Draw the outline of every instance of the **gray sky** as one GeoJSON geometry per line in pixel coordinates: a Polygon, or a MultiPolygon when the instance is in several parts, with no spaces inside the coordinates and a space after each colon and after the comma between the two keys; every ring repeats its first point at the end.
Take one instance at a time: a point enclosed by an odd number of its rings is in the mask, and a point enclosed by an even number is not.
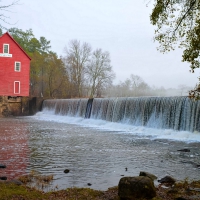
{"type": "MultiPolygon", "coordinates": [[[[76,39],[80,41],[89,43],[93,49],[100,48],[104,51],[110,52],[112,66],[116,76],[114,83],[118,83],[121,79],[122,82],[132,74],[140,76],[146,82],[151,86],[170,88],[174,88],[180,85],[195,86],[199,72],[198,70],[193,74],[189,72],[189,64],[181,62],[181,58],[182,50],[177,50],[166,54],[162,54],[155,49],[159,45],[153,41],[154,33],[154,28],[150,23],[149,17],[153,6],[152,3],[146,6],[147,0],[134,1],[132,0],[58,0],[54,1],[46,0],[20,0],[19,4],[11,9],[5,14],[11,18],[7,20],[12,25],[5,25],[9,28],[16,27],[25,31],[32,28],[34,35],[38,38],[42,36],[51,41],[52,51],[56,52],[59,56],[64,54],[64,47],[67,46],[70,40],[76,39]]],[[[15,0],[2,0],[1,4],[7,4],[15,0]]]]}

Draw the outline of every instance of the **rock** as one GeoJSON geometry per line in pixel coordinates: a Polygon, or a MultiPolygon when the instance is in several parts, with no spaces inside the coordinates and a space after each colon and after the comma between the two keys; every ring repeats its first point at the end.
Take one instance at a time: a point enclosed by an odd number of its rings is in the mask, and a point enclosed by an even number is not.
{"type": "Polygon", "coordinates": [[[0,164],[0,168],[6,168],[6,165],[0,164]]]}
{"type": "Polygon", "coordinates": [[[22,185],[24,184],[20,181],[16,179],[14,179],[7,182],[13,184],[18,185],[22,185]]]}
{"type": "Polygon", "coordinates": [[[93,184],[89,183],[86,185],[90,186],[93,184]]]}
{"type": "Polygon", "coordinates": [[[193,191],[200,192],[200,188],[190,188],[189,186],[188,190],[191,191],[193,191]]]}
{"type": "Polygon", "coordinates": [[[188,200],[182,197],[178,197],[174,199],[177,200],[188,200]]]}
{"type": "Polygon", "coordinates": [[[200,195],[194,195],[190,196],[188,200],[199,200],[200,199],[200,195]]]}
{"type": "Polygon", "coordinates": [[[69,169],[65,169],[64,172],[65,173],[69,173],[71,171],[69,169]]]}
{"type": "Polygon", "coordinates": [[[0,183],[11,184],[19,185],[23,185],[24,184],[20,181],[16,179],[12,179],[14,180],[0,180],[0,183]]]}
{"type": "Polygon", "coordinates": [[[158,177],[153,174],[147,172],[143,172],[141,171],[139,175],[140,176],[144,176],[148,177],[153,181],[157,179],[157,178],[158,177]]]}
{"type": "Polygon", "coordinates": [[[176,151],[186,152],[190,152],[190,149],[180,149],[176,151]]]}
{"type": "Polygon", "coordinates": [[[7,177],[6,176],[2,176],[1,178],[0,176],[0,180],[7,180],[7,177]]]}
{"type": "Polygon", "coordinates": [[[145,198],[150,199],[156,196],[156,190],[153,181],[149,177],[145,176],[138,176],[134,177],[124,177],[120,179],[118,186],[118,194],[120,198],[120,200],[134,200],[138,198],[145,198]]]}
{"type": "Polygon", "coordinates": [[[175,179],[170,176],[165,176],[165,177],[157,181],[163,185],[172,187],[175,183],[177,181],[175,179]]]}

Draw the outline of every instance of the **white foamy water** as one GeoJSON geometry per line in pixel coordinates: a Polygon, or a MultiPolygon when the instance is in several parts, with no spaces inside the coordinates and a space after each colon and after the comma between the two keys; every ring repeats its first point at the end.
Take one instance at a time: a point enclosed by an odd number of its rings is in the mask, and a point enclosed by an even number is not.
{"type": "Polygon", "coordinates": [[[98,129],[102,131],[110,131],[123,133],[130,134],[137,136],[140,138],[148,138],[152,140],[155,139],[165,139],[169,140],[182,141],[187,143],[196,142],[200,142],[200,132],[178,131],[170,129],[160,129],[152,128],[141,126],[136,126],[125,123],[127,122],[121,123],[109,122],[104,120],[94,119],[87,119],[79,117],[72,117],[64,115],[54,114],[54,111],[48,111],[50,110],[46,109],[45,108],[43,112],[39,112],[34,116],[32,117],[38,120],[51,121],[61,123],[75,124],[81,126],[93,128],[98,129]]]}

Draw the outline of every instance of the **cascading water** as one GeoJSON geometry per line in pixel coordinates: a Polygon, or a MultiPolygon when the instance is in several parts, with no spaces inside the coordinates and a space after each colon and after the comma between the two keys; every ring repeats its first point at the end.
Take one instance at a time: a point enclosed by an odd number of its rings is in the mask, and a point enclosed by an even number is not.
{"type": "Polygon", "coordinates": [[[45,100],[43,106],[43,110],[47,109],[55,112],[55,114],[65,115],[77,117],[96,119],[106,120],[106,121],[129,124],[136,126],[144,126],[153,128],[166,129],[183,130],[193,132],[200,132],[200,102],[191,100],[187,97],[130,97],[126,98],[107,98],[83,99],[69,99],[45,100]]]}
{"type": "Polygon", "coordinates": [[[50,100],[45,100],[43,104],[43,110],[45,109],[49,110],[54,111],[55,114],[60,115],[66,115],[76,117],[85,117],[86,109],[87,109],[88,99],[52,99],[50,100]]]}

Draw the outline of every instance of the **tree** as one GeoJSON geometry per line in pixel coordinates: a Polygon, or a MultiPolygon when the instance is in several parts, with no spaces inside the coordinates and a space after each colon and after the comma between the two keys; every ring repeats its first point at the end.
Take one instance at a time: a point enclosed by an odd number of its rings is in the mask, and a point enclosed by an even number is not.
{"type": "Polygon", "coordinates": [[[192,89],[187,86],[183,84],[182,84],[178,86],[178,88],[180,92],[180,96],[184,96],[185,94],[186,93],[190,90],[190,89],[192,89]]]}
{"type": "Polygon", "coordinates": [[[89,61],[89,59],[91,52],[91,48],[89,44],[87,43],[85,43],[81,44],[80,41],[76,40],[71,40],[69,43],[69,47],[67,48],[66,46],[65,51],[66,55],[63,59],[64,63],[65,63],[66,69],[74,91],[73,90],[72,96],[76,96],[81,97],[82,95],[82,93],[84,82],[85,69],[89,61]]]}
{"type": "Polygon", "coordinates": [[[43,86],[42,74],[42,69],[44,65],[44,59],[42,55],[38,52],[35,52],[31,54],[30,73],[30,96],[39,96],[43,95],[43,90],[42,86],[43,86]]]}
{"type": "MultiPolygon", "coordinates": [[[[1,24],[3,23],[10,24],[8,23],[8,19],[9,17],[4,14],[4,12],[8,12],[8,9],[16,5],[18,5],[16,4],[20,1],[18,0],[16,0],[14,1],[10,4],[4,5],[0,5],[0,12],[1,10],[0,19],[1,23],[0,24],[0,29],[6,29],[4,25],[1,24]]],[[[1,2],[1,0],[0,0],[0,4],[1,2]]]]}
{"type": "Polygon", "coordinates": [[[115,76],[114,72],[112,71],[112,67],[110,64],[110,56],[108,52],[104,52],[100,49],[98,49],[93,52],[93,53],[90,61],[86,69],[86,74],[91,86],[90,93],[90,97],[93,98],[96,93],[96,96],[101,96],[101,92],[102,88],[108,84],[111,84],[115,76]]]}
{"type": "Polygon", "coordinates": [[[49,53],[45,59],[45,66],[43,74],[44,83],[45,83],[44,87],[46,94],[46,96],[55,98],[59,98],[64,97],[67,90],[66,89],[66,84],[67,78],[64,64],[61,59],[58,59],[56,53],[52,52],[49,52],[49,53]]]}
{"type": "Polygon", "coordinates": [[[40,37],[40,41],[41,49],[40,51],[43,53],[48,53],[50,48],[51,48],[50,43],[50,41],[47,41],[45,37],[41,36],[43,37],[40,37]]]}
{"type": "Polygon", "coordinates": [[[42,51],[41,47],[42,45],[38,39],[34,36],[32,29],[26,30],[28,31],[24,31],[21,29],[16,28],[13,28],[9,29],[9,32],[12,36],[23,49],[26,53],[30,55],[35,52],[40,52],[42,51]]]}
{"type": "Polygon", "coordinates": [[[128,97],[145,96],[149,95],[148,96],[152,95],[152,90],[148,85],[147,83],[143,81],[143,80],[140,76],[131,74],[130,77],[131,78],[128,78],[123,82],[120,81],[120,83],[109,88],[107,88],[107,96],[128,97]]]}
{"type": "MultiPolygon", "coordinates": [[[[200,59],[199,61],[200,53],[200,0],[155,0],[155,4],[152,12],[150,18],[153,25],[157,26],[157,29],[155,31],[155,38],[161,45],[157,48],[162,52],[166,52],[172,50],[174,50],[177,45],[183,49],[182,61],[190,63],[191,72],[193,73],[196,68],[200,68],[200,59]]],[[[196,99],[200,99],[200,84],[195,89],[190,91],[189,96],[196,99]]]]}

